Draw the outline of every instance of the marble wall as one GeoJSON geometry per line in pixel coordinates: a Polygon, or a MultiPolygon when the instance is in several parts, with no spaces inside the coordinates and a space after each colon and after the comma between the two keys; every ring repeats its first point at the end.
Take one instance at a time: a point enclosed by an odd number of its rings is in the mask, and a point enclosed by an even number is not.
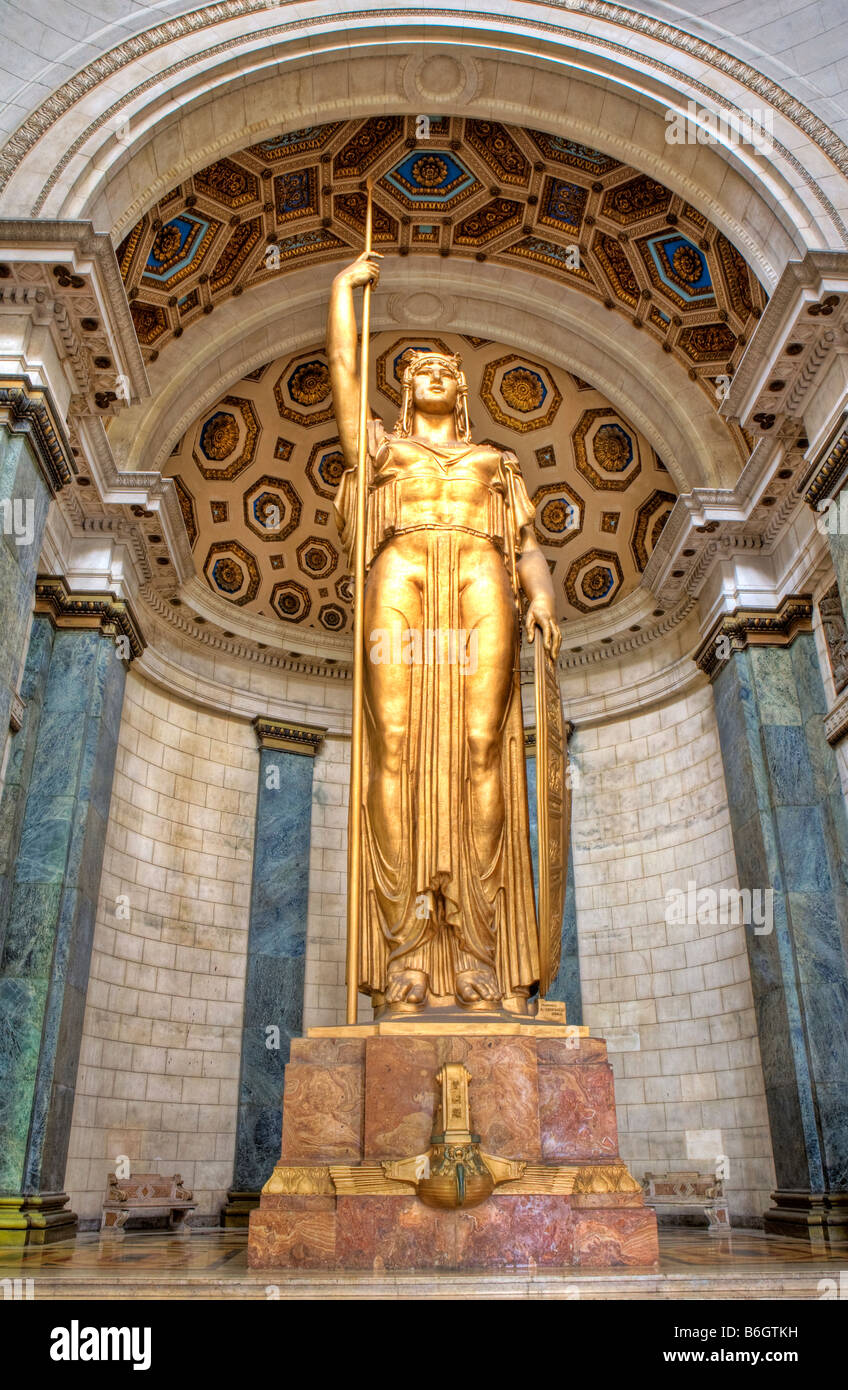
{"type": "Polygon", "coordinates": [[[198,1201],[197,1217],[216,1222],[233,1174],[252,861],[259,761],[255,733],[246,720],[215,716],[163,693],[131,670],[127,682],[96,922],[66,1184],[74,1209],[86,1221],[97,1221],[108,1175],[118,1155],[127,1155],[135,1168],[180,1173],[198,1201]]]}
{"type": "MultiPolygon", "coordinates": [[[[815,594],[814,627],[822,677],[828,702],[831,706],[836,702],[837,694],[833,677],[833,671],[822,626],[819,604],[825,590],[830,589],[832,578],[828,573],[815,594]]],[[[833,570],[844,615],[848,615],[848,535],[840,522],[839,533],[827,535],[833,570]]],[[[848,737],[843,736],[834,749],[845,801],[848,806],[848,737]]],[[[848,505],[848,486],[843,486],[836,497],[837,515],[844,514],[848,505]]]]}

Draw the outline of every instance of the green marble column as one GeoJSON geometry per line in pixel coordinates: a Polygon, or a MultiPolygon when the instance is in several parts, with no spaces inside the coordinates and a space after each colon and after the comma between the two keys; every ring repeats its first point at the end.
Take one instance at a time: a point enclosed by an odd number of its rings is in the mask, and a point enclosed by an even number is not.
{"type": "Polygon", "coordinates": [[[789,645],[745,645],[738,617],[729,629],[737,646],[714,679],[715,702],[740,887],[774,890],[772,933],[746,932],[778,1189],[772,1197],[777,1206],[764,1215],[767,1231],[835,1240],[848,1238],[848,958],[845,953],[848,918],[848,829],[835,759],[824,733],[825,698],[812,632],[800,630],[789,645]]]}
{"type": "Polygon", "coordinates": [[[76,1218],[65,1210],[64,1180],[96,908],[127,664],[118,653],[113,637],[91,628],[53,628],[50,617],[35,616],[24,685],[33,696],[12,762],[13,773],[0,808],[8,821],[6,915],[0,935],[0,1243],[45,1242],[73,1235],[76,1218]]]}
{"type": "Polygon", "coordinates": [[[302,1035],[307,925],[314,755],[327,730],[258,718],[254,722],[260,747],[260,760],[249,928],[238,1113],[233,1183],[223,1215],[225,1227],[247,1227],[250,1209],[258,1205],[259,1194],[280,1155],[284,1076],[292,1038],[302,1035]]]}
{"type": "MultiPolygon", "coordinates": [[[[0,788],[5,782],[9,792],[0,806],[0,953],[4,950],[16,861],[52,642],[52,632],[32,630],[29,663],[23,666],[32,617],[37,565],[51,496],[71,480],[70,446],[47,392],[23,377],[6,377],[0,384],[0,788]],[[6,759],[6,739],[12,740],[6,759]]],[[[15,1104],[8,1094],[8,1066],[21,1039],[15,1035],[17,1012],[5,1016],[6,997],[0,990],[0,1111],[8,1112],[15,1104]]],[[[6,1178],[0,1180],[0,1242],[25,1240],[29,1222],[22,1209],[20,1185],[10,1192],[2,1185],[6,1178]]]]}

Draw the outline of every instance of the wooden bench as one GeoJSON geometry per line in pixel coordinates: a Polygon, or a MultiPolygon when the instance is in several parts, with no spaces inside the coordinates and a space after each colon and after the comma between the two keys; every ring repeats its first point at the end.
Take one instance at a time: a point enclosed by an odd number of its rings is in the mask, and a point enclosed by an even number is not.
{"type": "Polygon", "coordinates": [[[645,1173],[642,1184],[645,1202],[656,1209],[664,1207],[695,1208],[703,1210],[708,1220],[708,1235],[713,1236],[723,1236],[730,1233],[730,1221],[727,1201],[724,1195],[722,1180],[713,1174],[703,1174],[687,1171],[661,1173],[645,1173]]]}
{"type": "Polygon", "coordinates": [[[169,1220],[168,1230],[178,1234],[187,1233],[185,1218],[197,1206],[192,1200],[193,1193],[183,1186],[180,1174],[167,1176],[156,1173],[135,1173],[131,1177],[118,1179],[113,1172],[108,1178],[109,1186],[103,1209],[101,1234],[112,1237],[122,1235],[129,1217],[151,1218],[167,1216],[169,1220]]]}

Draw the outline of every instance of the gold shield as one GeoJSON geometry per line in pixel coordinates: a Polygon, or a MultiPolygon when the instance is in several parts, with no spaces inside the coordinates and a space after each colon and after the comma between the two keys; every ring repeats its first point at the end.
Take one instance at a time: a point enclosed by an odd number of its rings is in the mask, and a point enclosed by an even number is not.
{"type": "Polygon", "coordinates": [[[535,640],[535,674],[538,854],[539,891],[538,908],[540,972],[539,994],[543,999],[559,971],[561,953],[561,933],[565,896],[571,805],[568,769],[567,737],[555,664],[545,650],[538,631],[535,640]]]}

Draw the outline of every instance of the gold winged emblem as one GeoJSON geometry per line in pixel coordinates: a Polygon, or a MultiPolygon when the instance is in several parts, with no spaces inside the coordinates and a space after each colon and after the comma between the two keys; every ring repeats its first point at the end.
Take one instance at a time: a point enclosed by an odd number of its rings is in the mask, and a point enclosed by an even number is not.
{"type": "Polygon", "coordinates": [[[538,910],[540,965],[539,994],[543,999],[559,971],[561,952],[561,930],[565,896],[571,805],[568,771],[567,737],[555,664],[547,653],[541,640],[535,640],[535,676],[538,854],[539,885],[538,910]]]}

